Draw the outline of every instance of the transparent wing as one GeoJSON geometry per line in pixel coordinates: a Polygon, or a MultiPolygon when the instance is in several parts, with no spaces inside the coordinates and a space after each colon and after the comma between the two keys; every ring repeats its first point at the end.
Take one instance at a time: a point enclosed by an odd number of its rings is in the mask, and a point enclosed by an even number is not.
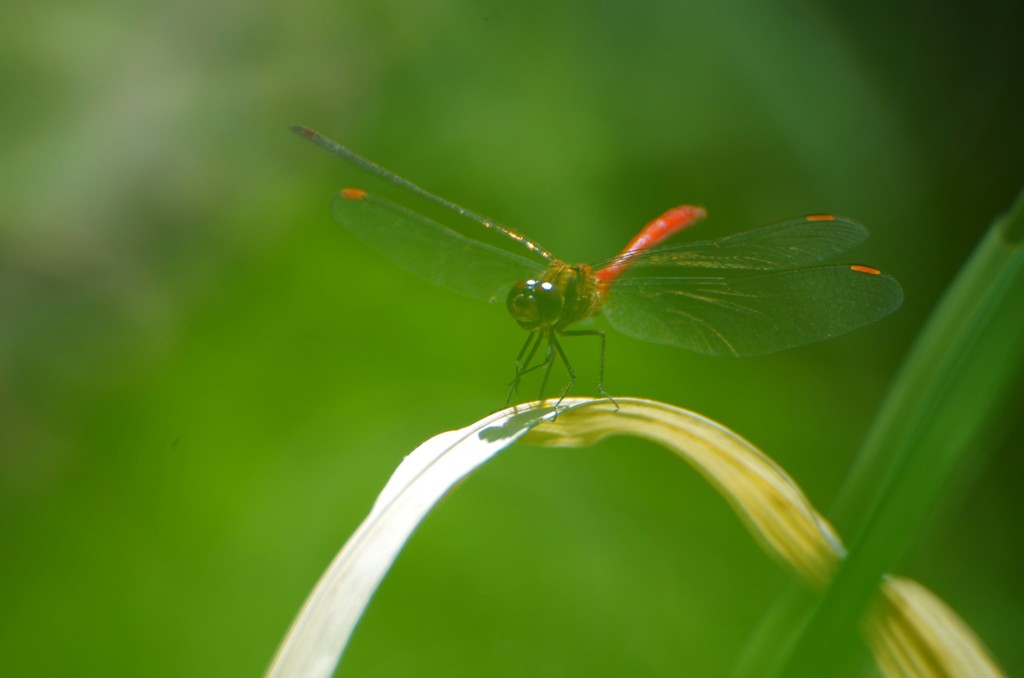
{"type": "Polygon", "coordinates": [[[869,234],[866,229],[854,221],[830,215],[810,215],[769,225],[716,240],[690,242],[647,250],[618,257],[606,264],[610,265],[625,262],[629,270],[641,267],[661,266],[742,271],[767,271],[784,269],[818,263],[831,259],[865,240],[869,234]]]}
{"type": "Polygon", "coordinates": [[[437,283],[475,297],[494,300],[503,290],[521,279],[533,276],[544,270],[544,266],[517,255],[466,237],[424,216],[384,199],[353,189],[346,189],[335,195],[330,206],[333,219],[360,241],[376,249],[396,263],[437,283]]]}
{"type": "Polygon", "coordinates": [[[867,268],[847,265],[828,265],[731,277],[641,277],[618,280],[610,288],[604,312],[612,326],[623,333],[642,340],[679,346],[706,355],[756,355],[770,353],[844,334],[876,321],[896,310],[902,302],[903,292],[894,278],[867,268]]]}

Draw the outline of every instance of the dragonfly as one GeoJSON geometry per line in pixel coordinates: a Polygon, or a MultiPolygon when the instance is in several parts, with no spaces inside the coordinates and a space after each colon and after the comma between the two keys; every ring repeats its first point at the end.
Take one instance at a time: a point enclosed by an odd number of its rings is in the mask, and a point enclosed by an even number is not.
{"type": "Polygon", "coordinates": [[[560,336],[594,336],[600,341],[599,393],[611,399],[604,388],[605,336],[602,330],[572,327],[600,313],[617,331],[640,340],[676,346],[705,355],[749,356],[767,354],[846,334],[893,313],[903,302],[903,290],[893,277],[867,265],[825,263],[865,240],[869,232],[857,222],[830,214],[811,214],[713,240],[666,243],[671,237],[706,217],[704,208],[681,204],[648,223],[617,256],[596,264],[569,264],[514,230],[434,194],[308,128],[293,125],[292,131],[357,167],[507,239],[508,250],[462,234],[414,210],[358,188],[343,188],[332,197],[331,212],[334,220],[356,238],[403,267],[434,282],[469,295],[493,301],[504,294],[509,314],[528,335],[518,354],[506,404],[511,401],[525,375],[541,370],[541,400],[557,357],[569,376],[558,403],[571,391],[578,377],[559,341],[560,336]]]}

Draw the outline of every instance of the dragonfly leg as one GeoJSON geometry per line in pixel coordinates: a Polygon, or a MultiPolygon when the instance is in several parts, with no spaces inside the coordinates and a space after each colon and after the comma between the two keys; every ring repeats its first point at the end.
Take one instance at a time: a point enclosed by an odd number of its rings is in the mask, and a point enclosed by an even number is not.
{"type": "MultiPolygon", "coordinates": [[[[576,381],[576,374],[553,331],[549,340],[549,350],[551,346],[557,352],[569,375],[570,379],[567,385],[556,402],[555,407],[559,405],[573,387],[576,381]]],[[[549,365],[548,371],[551,370],[549,365]]]]}
{"type": "Polygon", "coordinates": [[[523,376],[543,365],[543,362],[537,365],[531,366],[543,339],[543,333],[539,331],[534,331],[529,334],[518,355],[515,362],[515,375],[513,380],[510,385],[510,389],[506,401],[506,407],[509,405],[517,390],[523,376]]]}
{"type": "MultiPolygon", "coordinates": [[[[615,399],[604,389],[603,382],[605,366],[606,342],[605,332],[599,330],[571,330],[563,331],[562,334],[566,336],[597,336],[600,341],[600,352],[599,369],[597,385],[600,395],[610,400],[618,411],[619,407],[615,399]]],[[[563,360],[571,373],[572,371],[563,355],[563,360]]]]}
{"type": "Polygon", "coordinates": [[[561,355],[561,350],[558,344],[553,331],[546,332],[548,341],[543,362],[539,363],[534,368],[545,367],[540,389],[539,399],[544,401],[544,393],[554,362],[554,353],[556,348],[561,355]]]}

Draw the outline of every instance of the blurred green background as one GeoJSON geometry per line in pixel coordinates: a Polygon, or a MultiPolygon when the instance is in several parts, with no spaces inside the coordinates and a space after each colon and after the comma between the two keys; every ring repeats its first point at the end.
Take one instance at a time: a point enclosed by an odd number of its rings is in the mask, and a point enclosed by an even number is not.
{"type": "MultiPolygon", "coordinates": [[[[309,125],[441,195],[520,229],[568,260],[597,260],[613,254],[650,218],[683,201],[708,206],[699,237],[714,237],[815,210],[845,214],[868,224],[873,237],[850,258],[891,271],[904,285],[907,302],[895,316],[847,337],[759,359],[711,359],[610,334],[605,385],[614,394],[653,397],[699,411],[735,429],[777,459],[827,512],[891,379],[933,305],[988,225],[1024,184],[1024,51],[1021,3],[885,2],[411,2],[78,2],[9,3],[0,32],[0,177],[4,197],[0,233],[0,647],[5,676],[259,676],[307,594],[403,455],[434,433],[466,424],[501,406],[522,334],[502,309],[424,283],[351,240],[326,214],[332,191],[367,178],[288,132],[289,123],[309,125]]],[[[409,543],[356,632],[339,673],[356,676],[722,675],[788,580],[699,476],[663,451],[637,441],[612,441],[593,450],[515,448],[456,489],[409,543]]],[[[903,571],[936,591],[971,623],[1011,674],[1024,674],[1020,424],[997,455],[959,484],[903,571]]],[[[590,341],[566,342],[582,378],[576,394],[595,392],[596,354],[590,341]]]]}

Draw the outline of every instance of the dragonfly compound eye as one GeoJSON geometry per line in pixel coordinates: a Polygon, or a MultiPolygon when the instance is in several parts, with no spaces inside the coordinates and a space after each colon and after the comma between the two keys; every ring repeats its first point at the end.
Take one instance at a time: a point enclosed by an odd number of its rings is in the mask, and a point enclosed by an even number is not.
{"type": "Polygon", "coordinates": [[[550,282],[529,279],[519,282],[511,290],[507,299],[507,306],[510,314],[523,329],[530,331],[543,328],[551,327],[557,324],[561,317],[563,309],[563,300],[561,292],[550,282]]]}

